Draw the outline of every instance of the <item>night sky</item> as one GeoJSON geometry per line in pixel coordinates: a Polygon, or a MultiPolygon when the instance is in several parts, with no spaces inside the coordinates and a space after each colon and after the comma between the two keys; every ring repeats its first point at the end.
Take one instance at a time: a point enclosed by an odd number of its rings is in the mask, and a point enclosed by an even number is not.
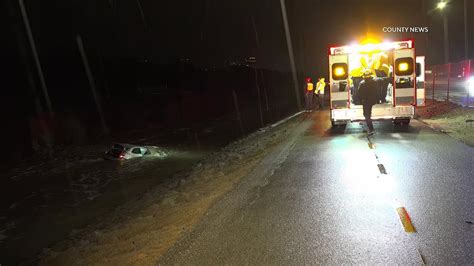
{"type": "MultiPolygon", "coordinates": [[[[68,1],[26,1],[38,43],[43,52],[64,48],[76,32],[83,34],[87,46],[92,49],[96,49],[106,56],[144,58],[164,62],[171,59],[189,57],[197,66],[222,66],[225,60],[237,59],[253,55],[258,57],[259,66],[286,71],[289,67],[287,51],[279,0],[264,0],[254,1],[248,0],[230,1],[208,0],[186,0],[162,1],[140,0],[145,20],[142,20],[137,0],[122,1],[114,0],[90,1],[66,0],[68,1]],[[259,43],[258,49],[252,21],[254,17],[259,43]]],[[[368,32],[382,39],[395,40],[405,38],[413,38],[417,41],[418,55],[432,53],[429,62],[440,63],[439,52],[433,51],[442,51],[442,18],[438,11],[427,12],[436,6],[436,0],[318,0],[287,0],[287,8],[297,63],[299,71],[325,70],[327,47],[332,44],[345,44],[362,39],[368,32]],[[431,33],[405,34],[383,34],[382,26],[428,26],[431,33]],[[432,51],[424,49],[426,41],[430,42],[432,51]],[[423,13],[423,1],[426,7],[423,13]]],[[[457,60],[463,58],[463,0],[452,0],[448,9],[450,26],[452,59],[457,60]]],[[[471,34],[471,46],[474,42],[474,38],[471,34]]],[[[469,12],[473,13],[472,3],[469,12]]],[[[473,20],[469,24],[474,28],[473,20]]]]}
{"type": "MultiPolygon", "coordinates": [[[[0,246],[0,261],[4,253],[30,264],[37,262],[28,257],[50,249],[53,243],[71,237],[70,231],[76,230],[120,205],[130,198],[135,198],[157,184],[182,183],[181,174],[189,170],[180,167],[187,164],[192,171],[194,160],[208,160],[200,156],[214,155],[224,145],[275,123],[300,111],[305,98],[329,102],[331,88],[326,86],[326,98],[308,93],[304,78],[328,77],[328,47],[352,44],[368,37],[381,41],[415,40],[416,55],[426,55],[427,69],[443,62],[443,19],[441,11],[435,9],[438,0],[285,0],[297,74],[291,73],[280,0],[1,0],[0,5],[0,19],[4,27],[0,52],[1,89],[0,120],[2,124],[0,135],[4,152],[0,154],[1,183],[4,207],[0,215],[0,242],[13,243],[6,248],[0,246]],[[113,165],[101,160],[105,150],[114,142],[152,145],[173,155],[161,163],[137,164],[131,168],[126,165],[113,165]],[[383,27],[428,27],[429,33],[383,33],[383,27]],[[61,228],[43,238],[43,225],[50,220],[61,228]],[[256,57],[256,64],[230,64],[250,57],[256,57]],[[25,23],[20,5],[24,2],[29,23],[25,23]],[[89,213],[80,210],[87,204],[95,208],[89,213]],[[33,45],[26,25],[31,25],[33,45]],[[176,165],[179,175],[170,175],[176,165]],[[163,180],[153,174],[164,172],[163,180]],[[81,193],[89,200],[77,198],[81,193]]],[[[449,21],[450,63],[464,60],[464,0],[450,0],[445,12],[449,21]]],[[[330,129],[320,126],[330,122],[321,120],[330,110],[320,108],[313,115],[305,116],[305,123],[314,118],[318,125],[306,131],[312,136],[337,137],[346,127],[330,129]]],[[[474,0],[469,1],[469,58],[474,59],[474,0]]],[[[416,125],[407,132],[414,139],[429,139],[432,134],[417,136],[419,130],[416,125]]],[[[432,78],[448,76],[442,68],[432,78]]],[[[265,154],[259,140],[256,146],[259,154],[265,154]]],[[[270,146],[275,147],[279,139],[270,137],[270,146]]],[[[436,81],[436,89],[445,90],[444,84],[436,81]]],[[[466,70],[457,64],[457,72],[466,70]]],[[[433,99],[436,91],[431,89],[433,99]]]]}

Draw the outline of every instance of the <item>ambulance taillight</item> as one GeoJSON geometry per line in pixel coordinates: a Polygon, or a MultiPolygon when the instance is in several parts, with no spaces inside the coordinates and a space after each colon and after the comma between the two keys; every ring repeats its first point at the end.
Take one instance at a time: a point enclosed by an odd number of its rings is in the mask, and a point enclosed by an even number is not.
{"type": "Polygon", "coordinates": [[[346,80],[348,77],[348,65],[345,63],[334,63],[332,66],[332,76],[334,80],[346,80]]]}

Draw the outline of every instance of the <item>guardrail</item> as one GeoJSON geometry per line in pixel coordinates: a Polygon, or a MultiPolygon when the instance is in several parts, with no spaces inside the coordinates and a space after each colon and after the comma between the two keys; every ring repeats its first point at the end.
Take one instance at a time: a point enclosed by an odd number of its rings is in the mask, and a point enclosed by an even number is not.
{"type": "Polygon", "coordinates": [[[473,60],[464,60],[460,62],[429,66],[428,65],[425,71],[425,87],[426,99],[430,99],[438,101],[449,101],[465,107],[474,107],[474,69],[473,60]]]}

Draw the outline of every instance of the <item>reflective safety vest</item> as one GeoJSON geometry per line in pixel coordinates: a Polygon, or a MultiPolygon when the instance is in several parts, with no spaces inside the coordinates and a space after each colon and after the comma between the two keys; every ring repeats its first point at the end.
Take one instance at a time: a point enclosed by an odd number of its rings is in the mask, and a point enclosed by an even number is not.
{"type": "Polygon", "coordinates": [[[319,93],[318,92],[322,94],[324,94],[324,90],[326,83],[323,81],[319,81],[317,84],[317,85],[315,93],[319,93]]]}
{"type": "Polygon", "coordinates": [[[357,67],[359,68],[356,68],[350,71],[350,77],[362,77],[363,71],[366,68],[361,67],[357,67]]]}
{"type": "Polygon", "coordinates": [[[314,86],[313,83],[307,83],[307,91],[313,91],[314,87],[313,89],[314,86]]]}

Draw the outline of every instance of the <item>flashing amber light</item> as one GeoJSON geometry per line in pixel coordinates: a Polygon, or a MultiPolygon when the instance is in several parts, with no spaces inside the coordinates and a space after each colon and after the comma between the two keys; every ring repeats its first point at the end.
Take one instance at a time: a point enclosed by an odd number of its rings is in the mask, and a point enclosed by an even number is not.
{"type": "Polygon", "coordinates": [[[473,76],[471,77],[470,77],[468,86],[468,90],[470,95],[474,95],[474,76],[473,76]]]}
{"type": "Polygon", "coordinates": [[[376,36],[374,34],[368,33],[361,41],[360,39],[360,44],[364,45],[371,44],[375,44],[380,43],[381,40],[376,36]]]}
{"type": "Polygon", "coordinates": [[[409,67],[409,64],[407,63],[401,63],[398,65],[398,69],[401,73],[402,72],[408,71],[409,67]]]}
{"type": "Polygon", "coordinates": [[[336,67],[334,71],[334,74],[339,77],[342,76],[346,75],[345,74],[345,71],[343,67],[336,67]]]}

